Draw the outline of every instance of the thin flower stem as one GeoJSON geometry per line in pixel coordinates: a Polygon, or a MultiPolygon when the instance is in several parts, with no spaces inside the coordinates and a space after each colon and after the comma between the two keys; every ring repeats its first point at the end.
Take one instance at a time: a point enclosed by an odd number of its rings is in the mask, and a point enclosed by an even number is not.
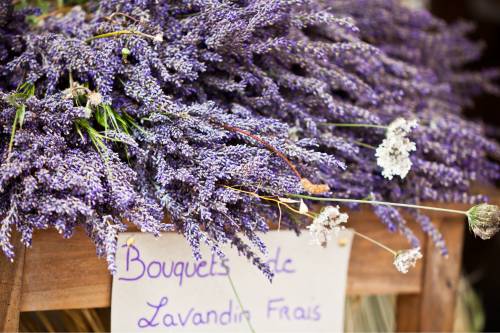
{"type": "Polygon", "coordinates": [[[358,141],[354,141],[355,144],[360,146],[363,147],[371,149],[377,149],[377,148],[371,145],[358,141]]]}
{"type": "Polygon", "coordinates": [[[134,30],[118,30],[120,31],[115,31],[94,36],[90,37],[85,40],[87,43],[93,40],[98,39],[105,38],[114,37],[122,35],[136,35],[156,40],[156,37],[151,35],[147,34],[134,30]]]}
{"type": "Polygon", "coordinates": [[[366,124],[346,123],[330,123],[326,122],[328,123],[320,123],[323,125],[339,127],[354,127],[373,128],[386,129],[389,127],[384,125],[370,124],[366,124]]]}
{"type": "MultiPolygon", "coordinates": [[[[229,273],[228,274],[227,276],[232,289],[234,295],[237,300],[238,303],[242,312],[246,312],[236,288],[229,273]]],[[[245,320],[249,328],[252,333],[255,333],[255,331],[247,314],[243,314],[243,315],[245,318],[245,320]]]]}
{"type": "Polygon", "coordinates": [[[121,31],[117,31],[106,33],[105,33],[87,38],[85,42],[89,42],[93,40],[98,39],[112,37],[123,35],[134,34],[134,32],[129,30],[119,30],[121,31]]]}
{"type": "Polygon", "coordinates": [[[243,190],[239,189],[229,186],[223,186],[226,188],[239,192],[253,196],[266,201],[270,201],[275,203],[279,206],[282,205],[284,206],[291,211],[295,213],[300,215],[304,215],[314,219],[314,215],[313,215],[309,213],[301,213],[299,210],[295,209],[286,203],[283,202],[271,197],[258,195],[257,193],[243,190]]]}
{"type": "Polygon", "coordinates": [[[290,194],[287,196],[294,198],[299,198],[311,200],[316,201],[339,202],[357,203],[377,205],[393,206],[400,207],[420,209],[436,211],[454,213],[467,215],[467,211],[458,210],[436,207],[419,205],[398,203],[389,202],[372,200],[357,199],[341,198],[328,198],[316,197],[307,195],[295,194],[290,194]]]}
{"type": "MultiPolygon", "coordinates": [[[[225,186],[226,188],[231,189],[235,191],[241,192],[249,195],[254,196],[263,200],[276,202],[279,208],[281,204],[291,211],[308,217],[314,221],[315,215],[308,213],[301,213],[287,204],[273,198],[268,197],[259,195],[255,193],[239,189],[229,186],[225,186]]],[[[394,255],[397,255],[397,252],[385,245],[365,235],[353,230],[354,233],[359,236],[368,241],[369,241],[394,255]]],[[[281,214],[281,208],[280,210],[280,216],[281,214]]]]}
{"type": "Polygon", "coordinates": [[[362,238],[388,251],[394,255],[395,257],[397,254],[397,252],[385,245],[365,235],[354,230],[353,229],[354,234],[361,237],[362,238]]]}

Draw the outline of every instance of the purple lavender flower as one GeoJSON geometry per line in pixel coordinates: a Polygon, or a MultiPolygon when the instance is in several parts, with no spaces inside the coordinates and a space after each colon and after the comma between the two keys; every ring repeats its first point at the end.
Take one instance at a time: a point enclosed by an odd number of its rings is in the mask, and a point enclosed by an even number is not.
{"type": "MultiPolygon", "coordinates": [[[[480,56],[481,46],[466,37],[470,25],[460,24],[449,26],[424,11],[413,11],[392,0],[306,1],[258,0],[233,3],[189,0],[177,2],[115,0],[98,2],[99,9],[88,13],[76,6],[64,16],[45,17],[32,27],[23,22],[26,12],[12,12],[6,2],[0,2],[0,138],[0,242],[5,255],[13,257],[9,236],[17,228],[25,245],[30,245],[34,229],[55,228],[69,238],[77,225],[83,225],[96,245],[98,255],[105,256],[113,272],[117,233],[126,229],[125,219],[136,225],[141,231],[156,234],[173,228],[185,236],[197,259],[203,243],[222,256],[220,244],[232,244],[270,277],[269,269],[245,241],[249,241],[265,254],[266,248],[257,234],[268,230],[267,221],[278,220],[279,210],[253,197],[232,191],[225,186],[243,186],[250,191],[276,196],[302,192],[299,174],[313,183],[329,185],[332,195],[359,199],[374,195],[380,200],[406,202],[424,200],[473,202],[482,198],[468,195],[471,181],[491,182],[499,179],[500,166],[488,157],[499,155],[500,147],[486,137],[483,126],[466,121],[459,112],[480,92],[497,92],[498,71],[465,72],[462,66],[480,56]],[[410,155],[412,167],[405,179],[384,180],[373,149],[386,137],[382,128],[343,127],[337,124],[368,124],[385,127],[398,118],[418,120],[420,125],[410,136],[418,149],[410,155]],[[35,85],[35,95],[12,104],[15,87],[26,82],[35,85]]],[[[400,230],[414,247],[419,242],[397,209],[377,206],[375,212],[391,231],[400,230]]],[[[425,216],[416,214],[416,220],[444,253],[443,239],[425,216]]],[[[291,216],[284,215],[282,225],[297,229],[301,226],[291,216]]]]}

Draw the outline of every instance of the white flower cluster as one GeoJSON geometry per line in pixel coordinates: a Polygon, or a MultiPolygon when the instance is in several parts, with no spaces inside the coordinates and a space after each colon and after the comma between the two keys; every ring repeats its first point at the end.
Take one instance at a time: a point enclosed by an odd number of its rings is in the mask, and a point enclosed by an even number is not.
{"type": "Polygon", "coordinates": [[[348,218],[348,214],[342,213],[339,211],[339,207],[328,206],[325,207],[307,228],[310,232],[312,236],[315,243],[322,246],[326,246],[327,242],[331,239],[331,233],[334,232],[336,234],[345,227],[339,225],[347,222],[348,218]]]}
{"type": "Polygon", "coordinates": [[[398,252],[395,257],[393,263],[397,270],[402,273],[406,274],[411,267],[415,267],[417,260],[423,257],[420,251],[419,247],[411,249],[398,252]]]}
{"type": "Polygon", "coordinates": [[[411,168],[410,152],[416,150],[416,146],[414,142],[410,141],[407,137],[411,130],[417,126],[416,120],[408,121],[402,118],[396,118],[388,127],[386,133],[386,137],[376,150],[377,164],[383,169],[382,174],[384,177],[390,180],[397,175],[404,179],[411,168]]]}
{"type": "Polygon", "coordinates": [[[103,97],[100,93],[96,92],[89,92],[87,95],[87,99],[90,105],[93,106],[99,106],[102,102],[103,104],[103,97]]]}

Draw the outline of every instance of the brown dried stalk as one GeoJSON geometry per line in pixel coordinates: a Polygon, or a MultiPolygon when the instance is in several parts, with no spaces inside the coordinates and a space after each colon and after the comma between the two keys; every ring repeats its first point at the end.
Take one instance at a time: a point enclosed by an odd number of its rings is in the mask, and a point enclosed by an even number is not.
{"type": "Polygon", "coordinates": [[[314,184],[309,180],[302,176],[294,164],[282,153],[275,147],[263,139],[258,136],[240,128],[229,125],[228,124],[211,119],[212,122],[220,126],[229,131],[243,135],[252,139],[258,142],[263,145],[272,152],[282,159],[299,179],[302,186],[308,193],[315,194],[320,194],[328,192],[330,189],[328,185],[324,184],[314,184]]]}

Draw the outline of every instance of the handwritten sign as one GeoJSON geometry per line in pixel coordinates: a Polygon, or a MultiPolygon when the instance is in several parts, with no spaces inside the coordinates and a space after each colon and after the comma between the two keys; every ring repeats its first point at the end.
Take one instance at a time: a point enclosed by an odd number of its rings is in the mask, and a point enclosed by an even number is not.
{"type": "Polygon", "coordinates": [[[112,305],[112,332],[250,332],[250,326],[257,332],[343,332],[344,306],[348,263],[353,234],[346,229],[330,242],[327,248],[311,244],[308,232],[299,237],[289,231],[271,232],[262,236],[269,248],[269,255],[265,258],[276,275],[271,284],[260,271],[230,247],[225,248],[226,258],[222,259],[205,249],[204,260],[196,261],[192,258],[191,251],[182,235],[166,234],[157,239],[150,235],[141,233],[124,233],[120,235],[117,256],[118,271],[113,278],[112,305]]]}

